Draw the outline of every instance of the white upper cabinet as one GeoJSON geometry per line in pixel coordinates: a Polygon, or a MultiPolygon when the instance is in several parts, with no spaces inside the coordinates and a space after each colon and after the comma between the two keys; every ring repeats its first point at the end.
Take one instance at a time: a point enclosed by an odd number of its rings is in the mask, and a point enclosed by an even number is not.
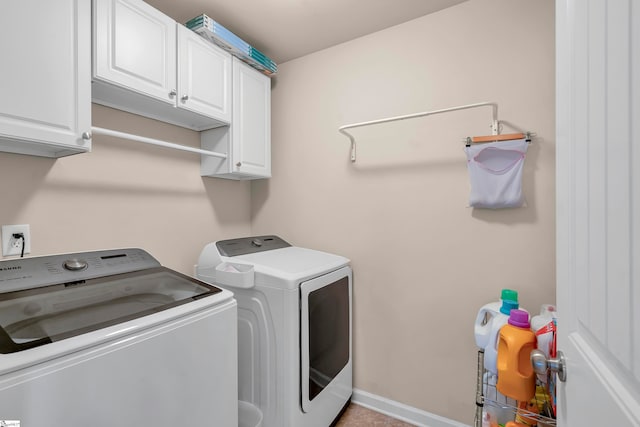
{"type": "Polygon", "coordinates": [[[93,0],[93,102],[185,127],[198,131],[228,124],[230,120],[231,55],[208,42],[141,0],[93,0]]]}
{"type": "Polygon", "coordinates": [[[84,0],[62,0],[50,1],[22,0],[3,2],[0,17],[0,57],[2,61],[2,77],[0,81],[0,151],[50,157],[60,157],[90,150],[91,105],[90,30],[91,17],[90,4],[84,0]]]}
{"type": "Polygon", "coordinates": [[[231,127],[208,130],[201,133],[201,142],[202,148],[224,153],[228,155],[227,159],[222,159],[202,156],[201,164],[201,175],[233,179],[246,179],[267,178],[271,176],[271,152],[270,148],[271,120],[270,114],[271,86],[270,78],[261,73],[234,57],[233,62],[233,118],[231,127]]]}
{"type": "Polygon", "coordinates": [[[94,43],[93,65],[94,79],[105,81],[173,105],[175,104],[176,79],[176,25],[175,21],[142,1],[132,0],[100,0],[94,2],[94,25],[93,29],[94,43]]]}
{"type": "Polygon", "coordinates": [[[233,145],[234,171],[238,173],[262,177],[271,177],[270,144],[270,105],[271,83],[270,78],[252,68],[241,61],[234,58],[233,69],[234,102],[233,109],[234,122],[232,127],[233,139],[233,145]]]}
{"type": "Polygon", "coordinates": [[[231,122],[231,55],[213,45],[194,32],[181,25],[177,25],[178,35],[178,83],[179,105],[183,108],[217,118],[226,122],[231,122]]]}

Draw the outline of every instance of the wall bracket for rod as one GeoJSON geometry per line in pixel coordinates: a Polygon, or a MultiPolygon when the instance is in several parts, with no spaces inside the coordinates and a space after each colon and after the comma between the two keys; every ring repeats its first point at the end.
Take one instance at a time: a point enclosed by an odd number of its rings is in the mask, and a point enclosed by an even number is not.
{"type": "Polygon", "coordinates": [[[430,111],[416,113],[363,122],[355,123],[342,126],[338,129],[338,131],[349,138],[351,146],[350,147],[350,154],[351,162],[356,162],[356,144],[355,137],[345,130],[358,127],[403,120],[421,117],[455,111],[488,106],[492,106],[492,122],[491,127],[493,135],[499,135],[498,104],[494,102],[482,102],[478,103],[465,105],[430,111]]]}

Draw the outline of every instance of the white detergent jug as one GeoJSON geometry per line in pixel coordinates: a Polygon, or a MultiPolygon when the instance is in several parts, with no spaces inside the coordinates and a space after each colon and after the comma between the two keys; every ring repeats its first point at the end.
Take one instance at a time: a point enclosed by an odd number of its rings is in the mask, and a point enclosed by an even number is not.
{"type": "Polygon", "coordinates": [[[513,301],[505,300],[502,304],[498,313],[494,317],[491,326],[487,344],[484,350],[484,368],[493,375],[497,375],[497,353],[500,329],[507,324],[511,310],[519,309],[519,304],[513,301]]]}
{"type": "MultiPolygon", "coordinates": [[[[518,295],[517,291],[509,289],[502,289],[501,294],[501,299],[498,301],[489,303],[485,305],[479,310],[476,318],[474,330],[477,348],[483,349],[487,346],[492,329],[491,324],[495,317],[500,314],[500,310],[504,301],[511,301],[517,303],[518,299],[518,295]]],[[[509,314],[507,311],[507,318],[509,314]]],[[[518,308],[517,304],[515,308],[518,308]]]]}
{"type": "MultiPolygon", "coordinates": [[[[542,304],[540,314],[531,318],[531,330],[535,333],[537,342],[537,348],[543,352],[547,359],[556,357],[556,348],[555,344],[557,315],[556,306],[549,304],[542,304]]],[[[545,384],[547,383],[547,374],[538,374],[538,379],[545,384]]]]}

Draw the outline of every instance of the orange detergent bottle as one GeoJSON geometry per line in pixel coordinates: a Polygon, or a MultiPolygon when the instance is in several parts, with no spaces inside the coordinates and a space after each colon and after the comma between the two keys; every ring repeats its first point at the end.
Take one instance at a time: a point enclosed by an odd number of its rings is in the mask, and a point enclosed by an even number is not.
{"type": "Polygon", "coordinates": [[[510,312],[508,323],[500,329],[498,346],[497,363],[498,378],[496,386],[499,392],[506,396],[521,402],[528,402],[534,397],[536,376],[530,361],[530,352],[537,347],[535,335],[530,329],[529,316],[526,311],[515,309],[510,312]]]}

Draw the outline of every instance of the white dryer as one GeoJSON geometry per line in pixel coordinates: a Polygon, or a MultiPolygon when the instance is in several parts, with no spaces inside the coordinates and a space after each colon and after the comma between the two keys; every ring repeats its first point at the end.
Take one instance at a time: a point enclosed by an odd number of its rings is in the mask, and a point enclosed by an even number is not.
{"type": "Polygon", "coordinates": [[[251,402],[263,412],[263,427],[329,427],[349,404],[352,393],[352,274],[348,258],[314,250],[292,246],[277,236],[259,236],[213,242],[204,247],[196,267],[196,275],[202,280],[233,291],[238,304],[238,384],[239,400],[251,402]]]}

